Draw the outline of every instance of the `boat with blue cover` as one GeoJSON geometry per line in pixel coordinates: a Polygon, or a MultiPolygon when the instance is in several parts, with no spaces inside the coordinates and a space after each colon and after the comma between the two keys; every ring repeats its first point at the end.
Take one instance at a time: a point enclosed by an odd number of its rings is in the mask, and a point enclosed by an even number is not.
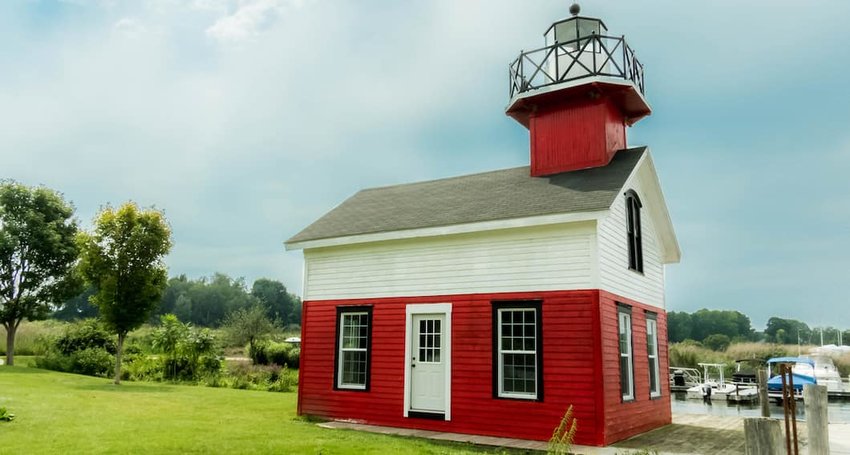
{"type": "MultiPolygon", "coordinates": [[[[803,386],[806,384],[817,384],[815,373],[815,364],[812,359],[804,357],[777,357],[768,360],[768,373],[771,376],[767,383],[768,393],[768,397],[780,400],[782,399],[782,375],[779,374],[779,364],[790,364],[793,378],[793,391],[795,399],[803,399],[803,386]]],[[[786,374],[786,383],[791,382],[786,374]]]]}

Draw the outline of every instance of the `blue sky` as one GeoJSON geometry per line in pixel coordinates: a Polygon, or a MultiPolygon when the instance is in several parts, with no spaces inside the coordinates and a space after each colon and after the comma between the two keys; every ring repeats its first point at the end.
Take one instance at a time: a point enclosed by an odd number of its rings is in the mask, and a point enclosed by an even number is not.
{"type": "MultiPolygon", "coordinates": [[[[528,132],[503,115],[507,99],[507,65],[521,49],[539,47],[548,24],[567,15],[569,1],[477,0],[473,1],[179,0],[7,0],[0,3],[0,176],[59,189],[77,206],[79,218],[86,226],[101,205],[129,200],[163,209],[173,226],[175,247],[168,261],[172,274],[206,275],[219,271],[248,279],[271,277],[300,293],[301,253],[283,251],[282,242],[358,189],[523,165],[528,161],[528,132]]],[[[647,95],[655,113],[629,130],[629,143],[651,146],[683,251],[683,261],[667,269],[668,310],[736,309],[747,313],[760,328],[771,315],[799,318],[814,324],[850,326],[850,305],[844,287],[850,277],[850,44],[850,2],[842,1],[669,1],[583,2],[583,14],[604,18],[612,34],[625,34],[647,69],[647,95]]]]}

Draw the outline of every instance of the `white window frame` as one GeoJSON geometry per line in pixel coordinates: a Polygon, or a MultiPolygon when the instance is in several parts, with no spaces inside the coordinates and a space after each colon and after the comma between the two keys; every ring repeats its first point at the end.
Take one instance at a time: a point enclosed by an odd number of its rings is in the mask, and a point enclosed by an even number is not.
{"type": "Polygon", "coordinates": [[[515,307],[499,308],[497,311],[497,341],[498,396],[501,398],[508,398],[532,400],[537,400],[539,395],[540,388],[539,377],[539,361],[538,357],[539,343],[539,332],[537,308],[531,307],[515,307]],[[534,312],[535,330],[534,338],[535,340],[535,351],[519,350],[502,350],[502,315],[506,312],[524,312],[530,311],[534,312]],[[533,364],[535,369],[534,373],[535,389],[535,393],[504,392],[504,371],[503,367],[505,354],[530,354],[534,356],[534,360],[533,364]]]}
{"type": "Polygon", "coordinates": [[[369,367],[370,353],[368,348],[371,335],[371,327],[367,327],[367,348],[343,348],[345,325],[345,320],[346,316],[366,316],[367,324],[371,325],[368,311],[341,311],[339,314],[339,330],[337,352],[338,350],[337,375],[337,389],[365,390],[369,381],[368,375],[370,374],[369,367]],[[366,367],[364,380],[363,384],[344,383],[344,376],[343,372],[345,361],[344,352],[366,352],[366,367]]]}
{"type": "Polygon", "coordinates": [[[618,345],[619,361],[623,358],[627,358],[627,372],[626,370],[628,390],[622,390],[622,375],[624,374],[620,361],[618,366],[620,371],[621,383],[622,401],[631,401],[635,399],[633,352],[632,331],[632,320],[630,311],[618,310],[618,337],[617,341],[618,345]],[[627,352],[622,352],[619,338],[623,333],[624,329],[627,342],[627,352]]]}
{"type": "Polygon", "coordinates": [[[659,359],[658,350],[657,320],[647,316],[647,353],[650,372],[655,372],[655,389],[652,388],[653,385],[650,379],[650,397],[653,398],[661,397],[661,384],[659,359]],[[654,349],[650,349],[650,335],[651,333],[653,344],[651,345],[654,349]]]}

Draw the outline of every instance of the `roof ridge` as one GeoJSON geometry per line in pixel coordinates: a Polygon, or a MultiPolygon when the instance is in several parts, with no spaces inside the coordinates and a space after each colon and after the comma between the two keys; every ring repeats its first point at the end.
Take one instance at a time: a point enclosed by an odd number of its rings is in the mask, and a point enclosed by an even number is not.
{"type": "Polygon", "coordinates": [[[358,192],[364,192],[376,190],[384,190],[392,188],[417,185],[466,178],[482,175],[527,168],[531,166],[517,166],[519,167],[506,168],[460,175],[453,176],[421,181],[404,183],[390,185],[365,188],[358,192]]]}

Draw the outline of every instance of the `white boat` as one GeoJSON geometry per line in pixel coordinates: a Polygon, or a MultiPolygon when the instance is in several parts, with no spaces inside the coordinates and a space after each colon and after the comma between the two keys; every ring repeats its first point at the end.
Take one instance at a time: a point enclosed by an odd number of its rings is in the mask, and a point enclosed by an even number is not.
{"type": "Polygon", "coordinates": [[[842,392],[844,388],[844,384],[838,370],[834,364],[833,360],[829,357],[824,355],[811,355],[810,357],[814,362],[813,372],[817,385],[827,386],[827,392],[842,392]]]}
{"type": "Polygon", "coordinates": [[[713,401],[750,402],[758,400],[758,391],[756,387],[747,385],[726,383],[724,373],[725,364],[698,363],[703,369],[704,383],[687,389],[687,398],[692,399],[703,399],[709,388],[711,392],[710,398],[713,401]]]}

